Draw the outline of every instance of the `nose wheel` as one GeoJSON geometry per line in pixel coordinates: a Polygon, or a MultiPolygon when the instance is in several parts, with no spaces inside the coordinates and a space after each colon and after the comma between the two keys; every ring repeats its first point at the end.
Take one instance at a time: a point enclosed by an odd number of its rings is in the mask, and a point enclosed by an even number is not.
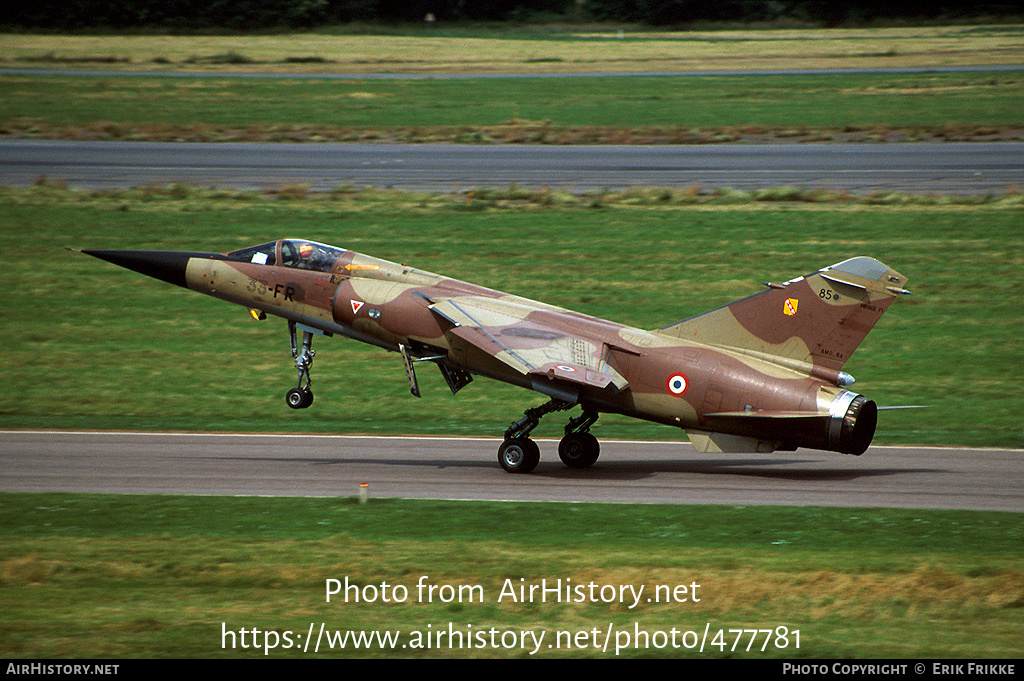
{"type": "Polygon", "coordinates": [[[286,394],[285,399],[288,406],[294,409],[302,409],[307,408],[312,404],[314,397],[312,392],[308,389],[292,388],[286,394]]]}
{"type": "Polygon", "coordinates": [[[304,328],[301,345],[298,343],[296,324],[293,320],[288,322],[291,345],[291,350],[295,366],[298,371],[298,381],[296,387],[287,391],[285,398],[286,404],[293,409],[306,409],[313,403],[313,395],[311,387],[310,369],[316,352],[311,348],[313,334],[304,328]]]}

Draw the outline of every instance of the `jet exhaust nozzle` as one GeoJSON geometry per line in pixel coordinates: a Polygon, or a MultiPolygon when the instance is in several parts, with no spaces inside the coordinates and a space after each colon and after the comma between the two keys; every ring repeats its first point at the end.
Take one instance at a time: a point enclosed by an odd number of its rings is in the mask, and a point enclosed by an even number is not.
{"type": "Polygon", "coordinates": [[[871,443],[877,424],[877,406],[875,402],[853,393],[846,392],[834,401],[829,438],[829,443],[832,449],[841,453],[856,455],[862,455],[871,443]]]}

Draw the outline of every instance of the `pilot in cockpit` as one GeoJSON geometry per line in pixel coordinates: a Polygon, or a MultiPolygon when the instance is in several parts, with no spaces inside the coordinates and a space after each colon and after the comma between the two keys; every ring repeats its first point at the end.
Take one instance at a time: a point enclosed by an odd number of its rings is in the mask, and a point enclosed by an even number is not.
{"type": "Polygon", "coordinates": [[[300,243],[299,250],[299,258],[298,267],[310,270],[321,270],[323,266],[322,255],[314,245],[308,242],[300,243]]]}
{"type": "Polygon", "coordinates": [[[330,272],[343,252],[343,250],[315,242],[303,241],[299,242],[291,242],[297,247],[294,251],[296,255],[293,266],[303,269],[321,272],[330,272]]]}

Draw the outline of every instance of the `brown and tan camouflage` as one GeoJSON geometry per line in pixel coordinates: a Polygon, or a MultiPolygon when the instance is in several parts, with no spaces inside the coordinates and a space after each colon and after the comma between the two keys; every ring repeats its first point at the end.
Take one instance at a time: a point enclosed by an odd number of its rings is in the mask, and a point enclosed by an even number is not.
{"type": "Polygon", "coordinates": [[[413,395],[419,395],[415,366],[423,361],[437,364],[454,394],[477,374],[534,390],[551,398],[547,404],[531,409],[507,430],[497,458],[508,472],[530,472],[539,461],[539,448],[528,436],[543,415],[580,406],[584,413],[570,420],[558,449],[563,462],[572,467],[588,467],[596,461],[600,446],[588,430],[601,413],[618,413],[685,429],[697,449],[704,452],[770,451],[805,447],[860,455],[875,434],[876,404],[846,389],[854,380],[841,368],[895,297],[906,294],[906,278],[873,258],[856,257],[780,284],[771,283],[758,294],[658,330],[637,329],[346,250],[300,239],[286,239],[226,254],[155,251],[84,251],[105,260],[249,308],[255,316],[275,315],[288,319],[299,382],[286,396],[289,407],[306,408],[312,401],[309,376],[314,335],[342,335],[402,354],[413,395]]]}

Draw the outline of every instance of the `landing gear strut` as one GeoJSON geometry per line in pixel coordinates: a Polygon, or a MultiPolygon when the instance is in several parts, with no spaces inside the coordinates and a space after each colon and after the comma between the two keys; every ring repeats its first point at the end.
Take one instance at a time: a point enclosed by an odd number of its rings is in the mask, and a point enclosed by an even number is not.
{"type": "Polygon", "coordinates": [[[287,405],[294,409],[301,409],[308,408],[313,402],[314,397],[310,387],[311,380],[309,371],[316,353],[311,347],[313,334],[304,328],[301,347],[298,342],[296,324],[293,320],[288,322],[291,344],[291,350],[295,365],[299,373],[297,384],[295,388],[291,389],[286,393],[285,398],[287,405]]]}
{"type": "MultiPolygon", "coordinates": [[[[533,471],[539,463],[540,457],[539,447],[529,436],[530,432],[539,425],[540,418],[549,413],[571,409],[575,404],[554,398],[546,404],[526,410],[525,415],[506,430],[503,443],[498,450],[498,460],[503,469],[510,473],[528,473],[533,471]]],[[[571,468],[585,468],[593,465],[598,458],[600,448],[597,440],[588,430],[598,420],[598,413],[585,405],[582,415],[571,419],[565,428],[565,434],[558,446],[559,456],[565,465],[571,468]]]]}

